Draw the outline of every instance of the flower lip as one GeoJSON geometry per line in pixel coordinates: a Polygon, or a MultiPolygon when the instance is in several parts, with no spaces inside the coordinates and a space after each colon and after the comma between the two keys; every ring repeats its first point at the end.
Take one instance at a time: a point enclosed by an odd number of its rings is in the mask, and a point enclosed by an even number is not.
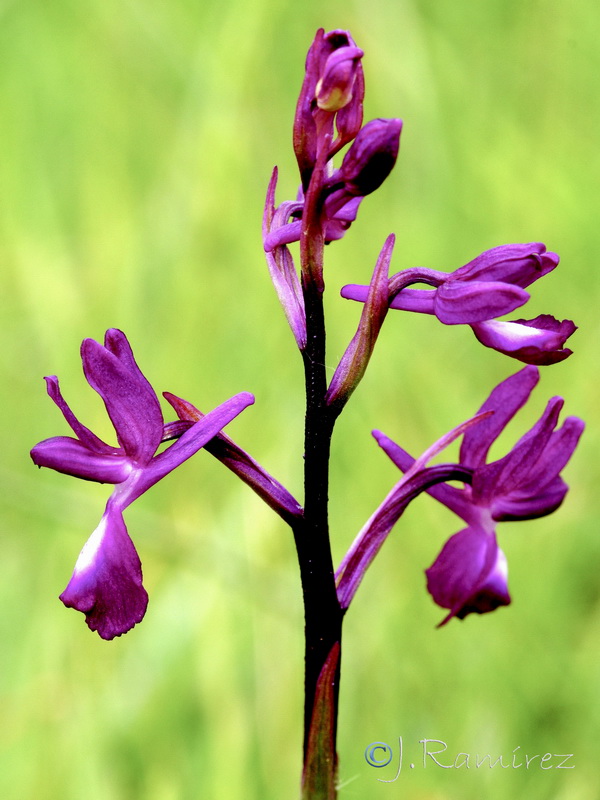
{"type": "MultiPolygon", "coordinates": [[[[479,422],[465,430],[460,450],[458,467],[468,471],[470,478],[461,489],[447,483],[431,486],[425,490],[464,521],[469,526],[450,537],[435,561],[426,572],[428,588],[435,602],[450,612],[441,624],[454,617],[462,618],[472,612],[485,613],[510,602],[507,581],[506,559],[496,542],[496,522],[506,520],[517,521],[541,517],[552,513],[562,502],[569,488],[560,475],[573,454],[584,429],[584,422],[576,417],[568,417],[558,429],[558,417],[564,401],[559,397],[551,398],[539,420],[524,434],[503,458],[487,463],[490,448],[519,409],[524,406],[539,379],[538,367],[530,365],[506,379],[496,387],[478,411],[479,422]]],[[[403,473],[413,470],[418,461],[389,438],[377,433],[377,442],[403,473]]]]}
{"type": "MultiPolygon", "coordinates": [[[[503,245],[484,252],[467,264],[451,273],[417,267],[404,270],[390,277],[389,308],[435,315],[443,324],[470,324],[478,340],[486,346],[528,364],[549,365],[564,360],[573,353],[563,346],[576,327],[570,319],[560,322],[550,315],[540,315],[532,320],[502,321],[495,319],[514,310],[530,299],[526,287],[555,268],[559,262],[558,254],[547,252],[544,243],[535,242],[526,244],[503,245]],[[416,289],[406,288],[416,283],[430,284],[434,289],[416,289]]],[[[351,284],[343,287],[341,293],[343,297],[361,302],[366,300],[369,287],[351,284]]],[[[340,202],[340,190],[336,189],[326,201],[326,207],[340,202]]]]}
{"type": "Polygon", "coordinates": [[[437,604],[451,611],[437,627],[444,626],[453,616],[462,619],[470,613],[486,613],[511,602],[507,584],[507,566],[506,557],[497,544],[495,535],[489,533],[478,526],[473,526],[464,529],[455,534],[447,541],[431,567],[426,570],[428,590],[437,604]]]}
{"type": "Polygon", "coordinates": [[[543,314],[531,320],[520,319],[509,321],[490,320],[472,324],[473,331],[477,339],[484,345],[528,364],[548,365],[560,362],[572,355],[572,350],[564,347],[566,340],[577,330],[577,326],[570,320],[566,319],[561,322],[550,315],[543,314]]]}
{"type": "Polygon", "coordinates": [[[142,573],[140,559],[129,536],[120,511],[109,505],[102,520],[81,551],[72,576],[60,599],[64,605],[84,613],[88,627],[99,634],[103,639],[110,640],[127,632],[144,617],[148,601],[148,596],[142,584],[142,573]]]}

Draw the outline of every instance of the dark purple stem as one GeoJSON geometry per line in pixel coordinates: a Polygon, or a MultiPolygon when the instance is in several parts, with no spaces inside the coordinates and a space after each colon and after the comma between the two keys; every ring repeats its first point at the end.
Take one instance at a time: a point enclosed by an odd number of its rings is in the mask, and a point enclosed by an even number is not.
{"type": "Polygon", "coordinates": [[[306,292],[308,341],[304,356],[307,401],[305,427],[305,503],[302,535],[296,538],[301,575],[305,609],[306,658],[305,749],[307,743],[317,679],[334,644],[341,641],[341,628],[343,613],[338,602],[329,536],[328,519],[328,496],[330,445],[335,419],[332,409],[325,404],[326,383],[325,374],[325,333],[321,292],[306,292]]]}
{"type": "MultiPolygon", "coordinates": [[[[305,698],[304,721],[304,776],[314,774],[315,766],[309,744],[319,678],[333,649],[341,646],[343,612],[338,601],[328,528],[328,499],[330,444],[337,413],[325,403],[327,384],[325,368],[326,338],[323,304],[322,266],[324,245],[317,194],[320,169],[317,163],[308,191],[302,224],[301,251],[303,286],[307,327],[307,345],[303,352],[306,392],[305,445],[305,496],[304,515],[301,522],[293,526],[299,562],[305,612],[305,698]]],[[[320,763],[327,764],[328,775],[323,776],[322,786],[328,786],[318,798],[335,797],[336,753],[336,726],[339,689],[340,662],[338,658],[333,685],[331,716],[333,723],[327,745],[329,753],[318,752],[320,763]]]]}

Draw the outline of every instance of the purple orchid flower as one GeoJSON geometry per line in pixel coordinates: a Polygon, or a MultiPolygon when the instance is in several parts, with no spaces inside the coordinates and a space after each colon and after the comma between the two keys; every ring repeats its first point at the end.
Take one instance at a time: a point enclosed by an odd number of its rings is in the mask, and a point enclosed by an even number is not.
{"type": "MultiPolygon", "coordinates": [[[[497,321],[497,317],[510,313],[528,301],[529,295],[525,288],[554,269],[558,265],[559,257],[554,253],[548,252],[542,242],[499,246],[485,252],[451,274],[423,268],[407,269],[390,278],[389,308],[435,315],[444,325],[469,324],[479,341],[486,346],[529,364],[549,365],[561,361],[571,355],[572,351],[564,347],[566,341],[577,328],[571,320],[559,321],[548,315],[541,315],[531,320],[497,321]],[[415,289],[405,288],[416,283],[430,284],[435,289],[415,289]]],[[[340,291],[344,298],[365,302],[369,286],[348,285],[340,291]]]]}
{"type": "Polygon", "coordinates": [[[60,596],[63,603],[84,613],[89,627],[105,639],[111,639],[128,631],[143,618],[149,598],[142,584],[141,563],[123,520],[123,510],[162,478],[181,464],[212,439],[254,399],[250,393],[240,393],[219,406],[190,427],[168,448],[157,454],[157,450],[163,438],[168,438],[157,396],[137,365],[125,334],[115,328],[106,332],[104,346],[91,339],[84,340],[81,349],[84,374],[88,382],[101,396],[116,433],[119,446],[114,447],[104,442],[79,422],[63,398],[56,376],[46,378],[48,394],[60,409],[76,437],[57,436],[40,442],[30,451],[34,463],[75,477],[115,485],[100,523],[82,549],[67,587],[60,596]]]}
{"type": "MultiPolygon", "coordinates": [[[[450,611],[439,625],[444,625],[453,617],[463,618],[471,612],[484,613],[511,602],[507,582],[507,561],[496,540],[496,521],[533,519],[550,514],[560,506],[568,490],[560,474],[572,455],[584,428],[584,422],[576,417],[568,417],[560,428],[556,428],[563,401],[560,397],[552,398],[538,421],[502,459],[485,463],[490,447],[514,415],[526,402],[539,379],[539,369],[530,365],[499,384],[477,413],[494,412],[465,432],[460,449],[460,467],[471,472],[471,483],[460,489],[444,484],[428,488],[429,493],[465,521],[468,525],[449,539],[432,565],[426,572],[428,589],[436,603],[450,611]]],[[[415,459],[381,432],[374,432],[375,438],[394,463],[403,471],[409,470],[415,459]]]]}

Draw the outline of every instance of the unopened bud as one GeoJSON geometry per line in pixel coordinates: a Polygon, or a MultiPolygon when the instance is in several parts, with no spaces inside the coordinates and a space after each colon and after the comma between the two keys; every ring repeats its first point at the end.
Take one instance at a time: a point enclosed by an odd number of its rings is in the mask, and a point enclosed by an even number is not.
{"type": "Polygon", "coordinates": [[[399,148],[399,142],[402,125],[402,121],[398,119],[375,119],[366,124],[360,131],[344,158],[340,170],[340,175],[344,183],[344,188],[351,194],[357,196],[364,196],[373,192],[381,185],[391,171],[395,164],[399,148]]]}
{"type": "Polygon", "coordinates": [[[329,55],[326,61],[323,73],[317,84],[315,94],[318,107],[323,110],[330,112],[335,112],[346,106],[352,98],[353,90],[363,51],[354,46],[346,46],[336,50],[329,55]]]}

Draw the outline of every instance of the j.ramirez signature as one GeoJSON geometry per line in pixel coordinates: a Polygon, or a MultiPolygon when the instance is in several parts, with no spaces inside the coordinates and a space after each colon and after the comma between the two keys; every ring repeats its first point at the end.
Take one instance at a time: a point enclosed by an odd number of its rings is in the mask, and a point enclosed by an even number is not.
{"type": "MultiPolygon", "coordinates": [[[[530,754],[522,752],[521,746],[515,747],[509,756],[501,755],[494,757],[490,754],[458,752],[453,758],[451,754],[440,756],[448,750],[448,746],[443,740],[423,738],[419,741],[422,767],[426,768],[430,762],[444,769],[474,768],[479,769],[486,766],[491,769],[497,766],[503,769],[536,768],[545,769],[573,769],[575,765],[570,762],[574,754],[530,754]]],[[[372,767],[381,768],[390,764],[394,758],[393,748],[385,742],[370,742],[365,751],[365,759],[372,767]]],[[[398,739],[398,765],[395,777],[391,780],[377,779],[383,782],[393,782],[398,779],[403,767],[403,739],[401,735],[398,739]]],[[[411,769],[415,768],[415,761],[408,764],[411,769]]]]}

